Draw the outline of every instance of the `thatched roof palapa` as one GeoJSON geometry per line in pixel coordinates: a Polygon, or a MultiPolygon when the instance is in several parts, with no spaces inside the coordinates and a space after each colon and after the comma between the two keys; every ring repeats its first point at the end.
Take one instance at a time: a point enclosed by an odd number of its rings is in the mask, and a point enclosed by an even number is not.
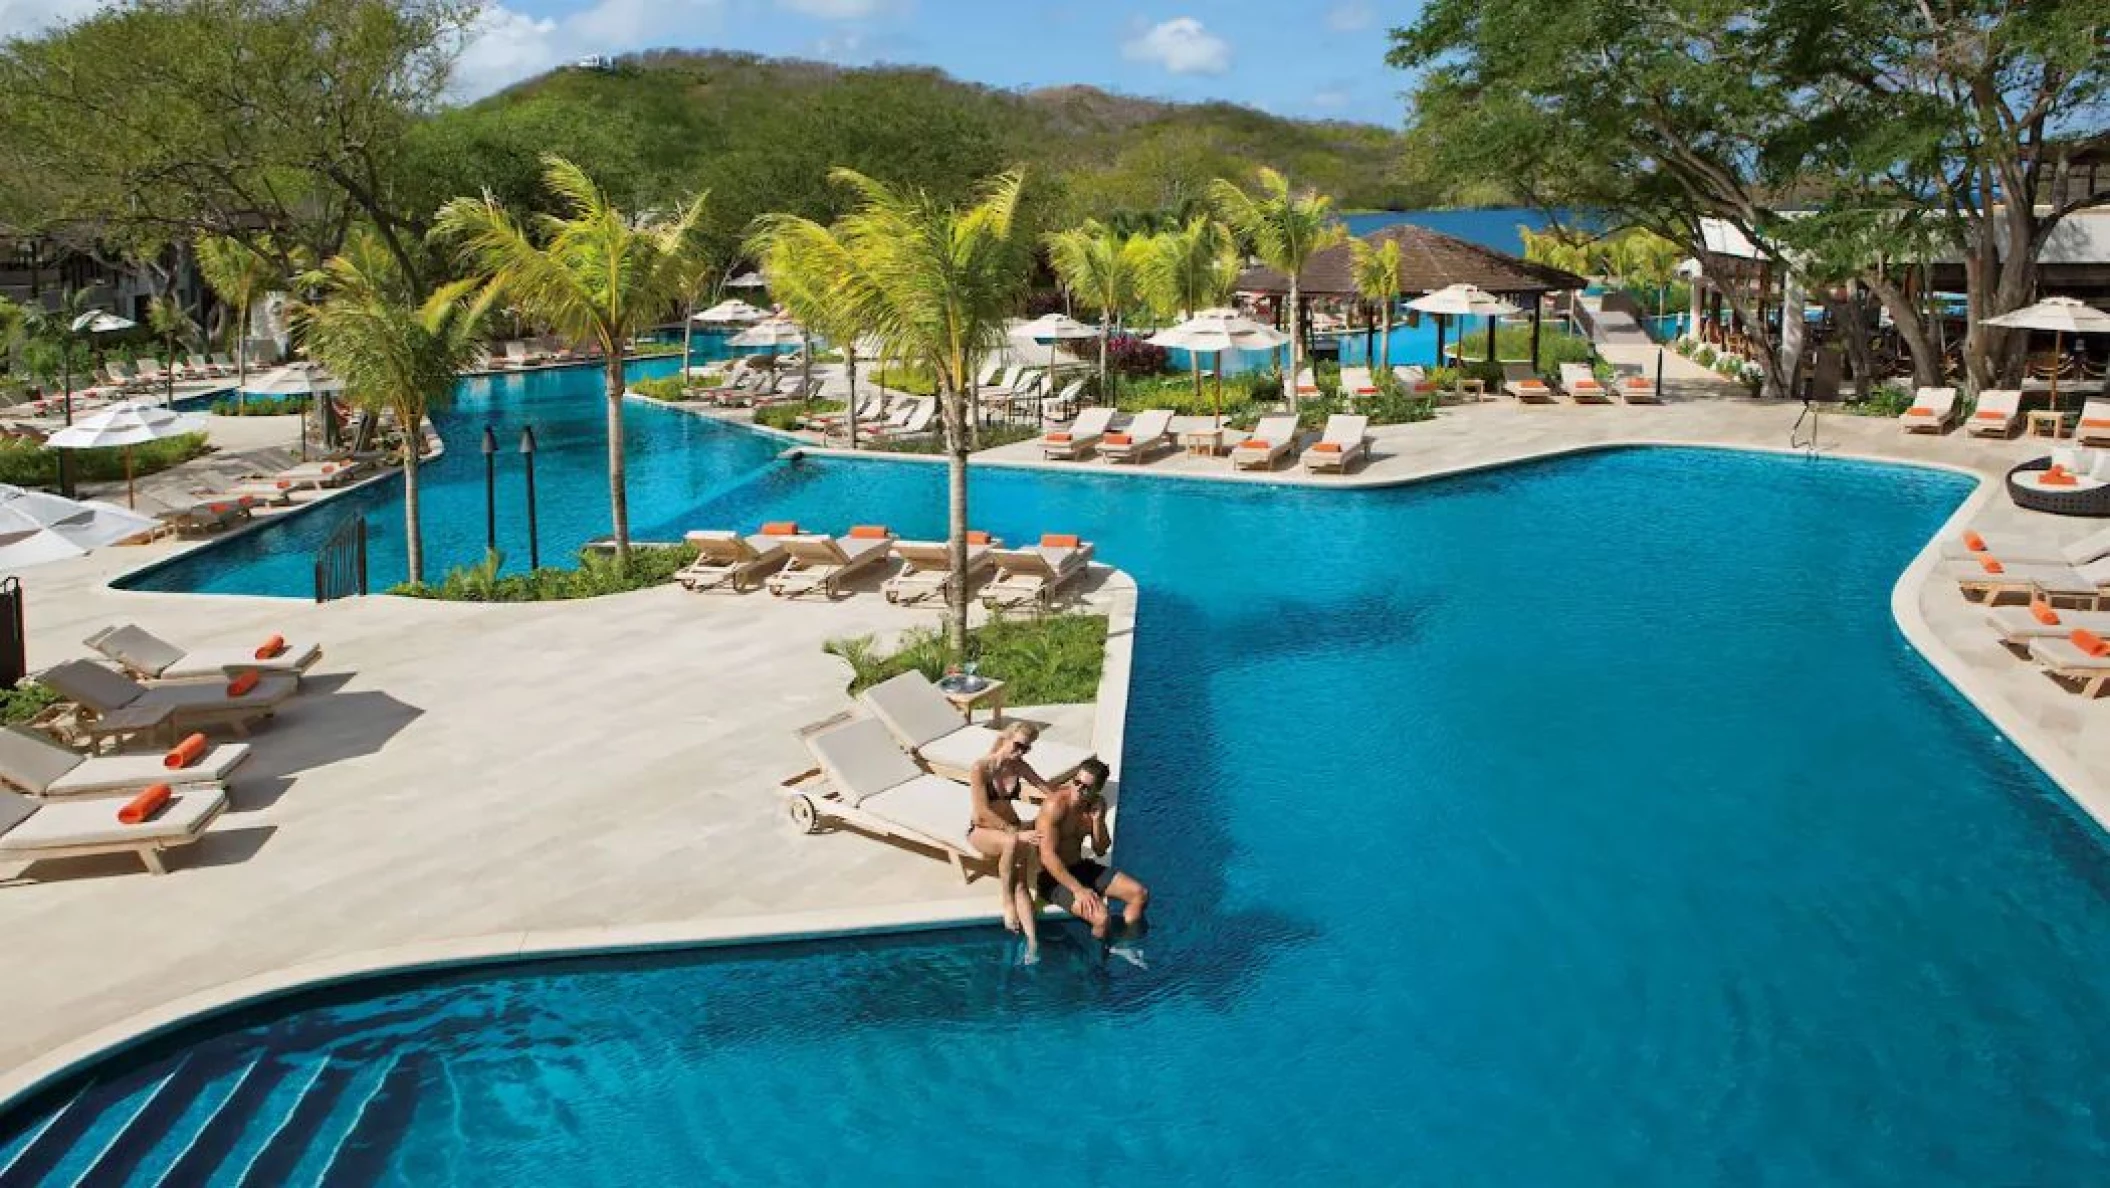
{"type": "MultiPolygon", "coordinates": [[[[1432,292],[1453,284],[1467,283],[1496,294],[1530,294],[1583,290],[1587,280],[1563,270],[1533,263],[1472,242],[1404,223],[1381,228],[1361,238],[1377,246],[1388,240],[1399,242],[1402,264],[1402,295],[1432,292]]],[[[1313,255],[1299,276],[1299,290],[1305,296],[1355,296],[1351,244],[1343,243],[1313,255]]],[[[1285,294],[1288,288],[1284,274],[1262,266],[1242,272],[1235,286],[1240,293],[1285,294]]]]}

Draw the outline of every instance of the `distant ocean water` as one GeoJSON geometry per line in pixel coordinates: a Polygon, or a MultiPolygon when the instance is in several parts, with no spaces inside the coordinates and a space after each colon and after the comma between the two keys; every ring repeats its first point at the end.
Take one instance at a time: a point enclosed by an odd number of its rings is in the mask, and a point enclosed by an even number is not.
{"type": "Polygon", "coordinates": [[[1467,210],[1423,210],[1359,213],[1343,216],[1351,235],[1360,236],[1397,223],[1410,223],[1514,255],[1522,255],[1523,245],[1519,227],[1541,230],[1550,222],[1544,213],[1528,208],[1490,208],[1467,210]]]}

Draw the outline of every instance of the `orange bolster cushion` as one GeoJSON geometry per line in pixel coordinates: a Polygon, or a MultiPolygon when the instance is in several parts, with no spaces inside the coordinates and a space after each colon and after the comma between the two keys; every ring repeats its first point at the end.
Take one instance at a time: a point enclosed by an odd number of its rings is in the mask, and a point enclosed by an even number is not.
{"type": "Polygon", "coordinates": [[[1374,386],[1359,386],[1356,390],[1357,395],[1366,395],[1378,393],[1379,389],[1374,386]]]}
{"type": "Polygon", "coordinates": [[[851,539],[886,539],[891,535],[885,526],[873,525],[856,525],[851,528],[848,534],[851,539]]]}
{"type": "Polygon", "coordinates": [[[2092,631],[2085,629],[2076,629],[2070,636],[2071,642],[2091,658],[2102,658],[2110,655],[2110,643],[2092,631]]]}
{"type": "Polygon", "coordinates": [[[1518,382],[1517,386],[1525,388],[1542,389],[1548,386],[1543,381],[1536,379],[1527,379],[1518,382]]]}
{"type": "Polygon", "coordinates": [[[1426,393],[1438,391],[1438,385],[1432,382],[1424,381],[1416,382],[1412,387],[1412,391],[1416,393],[1426,393]]]}
{"type": "Polygon", "coordinates": [[[2077,476],[2063,470],[2055,469],[2046,472],[2039,478],[2039,484],[2045,486],[2077,486],[2077,476]]]}
{"type": "Polygon", "coordinates": [[[800,534],[798,523],[791,521],[780,521],[778,522],[766,522],[761,526],[760,534],[767,536],[788,536],[800,534]]]}
{"type": "Polygon", "coordinates": [[[259,660],[266,660],[276,658],[287,651],[288,645],[281,634],[272,634],[255,650],[254,657],[259,660]]]}
{"type": "Polygon", "coordinates": [[[1078,548],[1082,544],[1079,536],[1075,534],[1044,534],[1040,541],[1040,546],[1047,548],[1078,548]]]}
{"type": "Polygon", "coordinates": [[[274,485],[276,489],[281,490],[290,489],[293,485],[292,481],[280,479],[276,481],[274,485]]]}
{"type": "Polygon", "coordinates": [[[1133,444],[1132,434],[1124,433],[1108,433],[1103,436],[1102,441],[1106,445],[1123,446],[1133,444]]]}
{"type": "Polygon", "coordinates": [[[1913,406],[1907,410],[1905,416],[1922,417],[1933,416],[1934,412],[1931,408],[1923,406],[1913,406]]]}
{"type": "Polygon", "coordinates": [[[1968,530],[1963,533],[1962,539],[1965,546],[1970,552],[1986,552],[1986,544],[1982,536],[1975,531],[1968,530]]]}
{"type": "Polygon", "coordinates": [[[326,474],[332,474],[337,470],[337,466],[332,463],[325,463],[321,468],[321,473],[326,474]]]}
{"type": "Polygon", "coordinates": [[[260,674],[255,671],[247,671],[236,676],[229,683],[226,690],[227,696],[231,699],[239,698],[256,688],[260,681],[260,674]]]}
{"type": "Polygon", "coordinates": [[[1326,441],[1313,443],[1311,449],[1316,452],[1331,453],[1338,453],[1342,451],[1343,447],[1341,443],[1326,441]]]}
{"type": "Polygon", "coordinates": [[[1265,450],[1271,448],[1270,443],[1264,439],[1256,438],[1249,438],[1240,443],[1239,448],[1248,449],[1265,450]]]}
{"type": "Polygon", "coordinates": [[[1652,386],[1652,381],[1644,378],[1636,377],[1631,377],[1623,381],[1624,386],[1631,388],[1646,388],[1652,386]]]}
{"type": "Polygon", "coordinates": [[[1596,379],[1579,379],[1574,386],[1581,388],[1595,388],[1603,386],[1596,379]]]}
{"type": "Polygon", "coordinates": [[[2029,605],[2030,614],[2040,623],[2049,626],[2055,626],[2060,624],[2060,618],[2052,606],[2047,602],[2041,599],[2033,599],[2029,605]]]}
{"type": "Polygon", "coordinates": [[[988,545],[992,539],[989,532],[977,530],[971,530],[965,533],[966,542],[971,545],[988,545]]]}
{"type": "Polygon", "coordinates": [[[1068,432],[1052,432],[1047,434],[1045,440],[1052,443],[1068,443],[1074,440],[1073,435],[1068,432]]]}
{"type": "Polygon", "coordinates": [[[2110,419],[2102,418],[2083,418],[2079,423],[2081,426],[2091,428],[2110,428],[2110,419]]]}
{"type": "Polygon", "coordinates": [[[2004,420],[2008,419],[2008,414],[1999,410],[1989,409],[1980,409],[1973,414],[1976,419],[1987,420],[2004,420]]]}
{"type": "Polygon", "coordinates": [[[1315,385],[1300,385],[1296,388],[1299,394],[1317,393],[1320,389],[1315,385]]]}
{"type": "Polygon", "coordinates": [[[172,787],[165,783],[157,783],[146,788],[118,810],[117,817],[120,823],[130,825],[142,824],[162,809],[172,795],[172,787]]]}
{"type": "Polygon", "coordinates": [[[1995,558],[1988,556],[1983,556],[1978,559],[1982,569],[1988,574],[1999,574],[2004,573],[2004,565],[1995,558]]]}
{"type": "Polygon", "coordinates": [[[215,515],[225,515],[230,509],[230,505],[222,502],[213,502],[208,505],[208,510],[215,515]]]}
{"type": "Polygon", "coordinates": [[[190,767],[204,755],[209,745],[205,736],[201,733],[193,733],[182,740],[164,756],[164,767],[172,770],[190,767]]]}

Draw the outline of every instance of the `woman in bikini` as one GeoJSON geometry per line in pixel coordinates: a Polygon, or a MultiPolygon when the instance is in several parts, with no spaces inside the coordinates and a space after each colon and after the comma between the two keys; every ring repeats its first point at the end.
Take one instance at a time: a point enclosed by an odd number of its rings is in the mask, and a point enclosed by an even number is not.
{"type": "Polygon", "coordinates": [[[966,837],[977,852],[996,861],[1003,918],[1007,930],[1024,932],[1029,959],[1037,953],[1037,932],[1033,898],[1034,878],[1032,857],[1037,851],[1039,836],[1026,825],[1019,810],[1028,784],[1044,797],[1052,790],[1025,759],[1038,737],[1038,729],[1030,723],[1017,722],[1002,730],[990,752],[970,767],[971,815],[966,837]]]}

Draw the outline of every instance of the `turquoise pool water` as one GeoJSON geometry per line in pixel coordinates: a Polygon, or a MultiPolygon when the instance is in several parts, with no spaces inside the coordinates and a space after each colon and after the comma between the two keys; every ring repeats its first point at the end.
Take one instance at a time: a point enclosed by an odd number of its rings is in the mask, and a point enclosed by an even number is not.
{"type": "MultiPolygon", "coordinates": [[[[979,471],[974,520],[1007,536],[1080,530],[1142,581],[1119,856],[1158,892],[1145,969],[1102,960],[1072,931],[1027,970],[997,930],[575,961],[406,977],[297,998],[208,1022],[74,1076],[0,1122],[0,1180],[36,1184],[259,1183],[524,1185],[875,1182],[989,1184],[1054,1173],[1133,1183],[1544,1185],[2061,1185],[2099,1182],[2109,1156],[2110,852],[2102,835],[1911,652],[1887,614],[1895,575],[1967,491],[1952,475],[1690,449],[1587,454],[1410,488],[1350,494],[1075,475],[979,471]]],[[[791,517],[831,527],[875,519],[921,535],[941,524],[941,470],[911,462],[784,463],[690,505],[639,501],[641,530],[791,517]]]]}

